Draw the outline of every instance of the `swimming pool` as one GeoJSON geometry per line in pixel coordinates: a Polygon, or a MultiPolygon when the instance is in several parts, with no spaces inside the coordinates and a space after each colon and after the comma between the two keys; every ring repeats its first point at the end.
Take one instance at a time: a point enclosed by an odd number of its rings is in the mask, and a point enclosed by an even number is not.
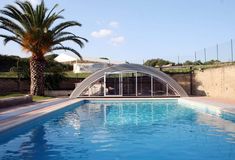
{"type": "Polygon", "coordinates": [[[235,128],[234,115],[229,113],[221,112],[213,108],[209,110],[202,106],[197,109],[192,105],[181,103],[176,100],[154,100],[146,101],[90,101],[83,104],[74,104],[64,109],[48,115],[16,128],[7,133],[1,133],[0,148],[0,159],[5,160],[33,159],[34,160],[75,160],[79,159],[84,160],[154,160],[158,159],[165,160],[173,159],[188,160],[230,160],[235,159],[235,128]]]}

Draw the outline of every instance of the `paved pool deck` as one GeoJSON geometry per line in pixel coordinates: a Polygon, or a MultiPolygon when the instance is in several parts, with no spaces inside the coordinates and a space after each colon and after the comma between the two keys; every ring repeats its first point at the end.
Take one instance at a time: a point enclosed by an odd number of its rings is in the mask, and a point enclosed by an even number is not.
{"type": "MultiPolygon", "coordinates": [[[[18,125],[29,121],[39,117],[55,111],[66,107],[67,106],[84,100],[84,98],[82,99],[56,98],[57,99],[50,100],[43,103],[32,103],[27,105],[12,107],[1,109],[0,110],[0,132],[14,127],[18,125]]],[[[222,110],[235,114],[235,99],[233,100],[215,98],[205,97],[188,97],[184,98],[178,98],[189,103],[200,104],[206,104],[210,106],[214,106],[222,110]]],[[[163,99],[161,98],[109,98],[90,98],[86,100],[133,100],[131,101],[140,100],[152,100],[163,99]]],[[[179,99],[177,98],[163,98],[166,99],[179,99]]]]}
{"type": "Polygon", "coordinates": [[[206,97],[186,97],[188,98],[183,98],[181,99],[189,100],[193,102],[205,104],[209,105],[214,106],[224,111],[229,112],[235,114],[235,99],[226,99],[222,98],[206,97]]]}
{"type": "Polygon", "coordinates": [[[79,99],[59,98],[43,103],[33,103],[23,106],[18,106],[6,108],[2,109],[2,110],[0,113],[0,132],[7,130],[16,126],[27,122],[31,120],[35,119],[39,117],[63,108],[70,105],[82,101],[79,99]]]}

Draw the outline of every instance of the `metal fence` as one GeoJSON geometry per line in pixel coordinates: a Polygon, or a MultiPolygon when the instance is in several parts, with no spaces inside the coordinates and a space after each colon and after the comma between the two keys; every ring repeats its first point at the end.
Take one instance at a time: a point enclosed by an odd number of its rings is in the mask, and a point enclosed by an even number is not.
{"type": "Polygon", "coordinates": [[[217,60],[223,62],[233,62],[234,60],[234,41],[232,38],[231,40],[224,43],[218,44],[217,44],[214,46],[206,48],[196,51],[195,50],[194,57],[194,61],[196,61],[201,60],[199,61],[204,62],[212,60],[217,60]]]}

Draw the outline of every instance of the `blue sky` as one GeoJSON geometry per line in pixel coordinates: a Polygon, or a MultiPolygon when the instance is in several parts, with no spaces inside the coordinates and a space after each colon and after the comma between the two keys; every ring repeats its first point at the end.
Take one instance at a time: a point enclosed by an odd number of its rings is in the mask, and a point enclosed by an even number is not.
{"type": "MultiPolygon", "coordinates": [[[[187,59],[194,60],[194,52],[204,48],[213,46],[217,43],[221,43],[226,42],[235,37],[235,0],[84,0],[45,0],[49,9],[56,3],[60,4],[58,9],[65,9],[64,16],[66,20],[76,20],[84,25],[80,28],[74,28],[70,30],[88,39],[89,43],[82,49],[72,44],[68,44],[76,49],[81,53],[83,57],[108,57],[111,59],[121,61],[127,61],[135,63],[141,63],[145,60],[152,58],[162,58],[177,62],[178,55],[181,62],[187,59]]],[[[21,56],[30,56],[22,51],[20,47],[12,43],[4,47],[1,42],[0,47],[0,54],[17,54],[21,56]]],[[[15,0],[0,0],[0,8],[2,8],[7,4],[12,4],[15,0]]],[[[221,54],[219,58],[226,59],[228,55],[221,54]]],[[[30,0],[35,4],[40,0],[30,0]]],[[[213,58],[215,54],[207,56],[213,58]]]]}

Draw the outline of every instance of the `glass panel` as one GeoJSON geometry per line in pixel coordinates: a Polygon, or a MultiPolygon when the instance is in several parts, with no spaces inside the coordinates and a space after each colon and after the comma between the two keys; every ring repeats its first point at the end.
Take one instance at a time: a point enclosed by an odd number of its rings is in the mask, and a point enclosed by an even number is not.
{"type": "Polygon", "coordinates": [[[89,87],[87,88],[82,92],[81,96],[89,96],[89,87]]]}
{"type": "Polygon", "coordinates": [[[101,78],[92,84],[90,88],[90,96],[104,96],[104,78],[103,77],[101,78]]]}
{"type": "Polygon", "coordinates": [[[82,92],[81,96],[104,96],[104,79],[103,77],[101,78],[88,87],[82,92]]]}
{"type": "Polygon", "coordinates": [[[168,85],[168,94],[169,96],[178,95],[174,90],[173,88],[168,85]]]}
{"type": "Polygon", "coordinates": [[[121,95],[126,96],[136,96],[136,73],[137,75],[137,96],[167,96],[167,89],[168,87],[168,94],[169,96],[173,96],[178,95],[176,91],[169,85],[167,86],[166,83],[159,79],[155,77],[153,77],[151,82],[151,75],[146,74],[142,73],[128,72],[130,73],[112,73],[106,74],[106,89],[104,90],[104,77],[101,78],[95,82],[87,88],[82,92],[81,96],[104,96],[104,91],[106,92],[106,95],[121,96],[121,95]],[[151,88],[152,88],[153,93],[151,95],[151,88]],[[153,86],[151,87],[151,83],[153,86]]]}
{"type": "Polygon", "coordinates": [[[105,88],[106,95],[121,95],[120,90],[121,92],[121,84],[120,86],[121,82],[120,84],[121,80],[121,77],[119,73],[112,73],[110,74],[106,74],[106,90],[105,88]]]}
{"type": "Polygon", "coordinates": [[[122,78],[123,90],[123,96],[136,96],[136,73],[123,73],[122,76],[123,80],[122,78]]]}
{"type": "Polygon", "coordinates": [[[159,79],[155,77],[153,77],[153,96],[161,96],[166,95],[166,84],[159,79]]]}
{"type": "Polygon", "coordinates": [[[138,96],[151,96],[151,76],[143,73],[137,73],[137,84],[138,92],[138,96]]]}

